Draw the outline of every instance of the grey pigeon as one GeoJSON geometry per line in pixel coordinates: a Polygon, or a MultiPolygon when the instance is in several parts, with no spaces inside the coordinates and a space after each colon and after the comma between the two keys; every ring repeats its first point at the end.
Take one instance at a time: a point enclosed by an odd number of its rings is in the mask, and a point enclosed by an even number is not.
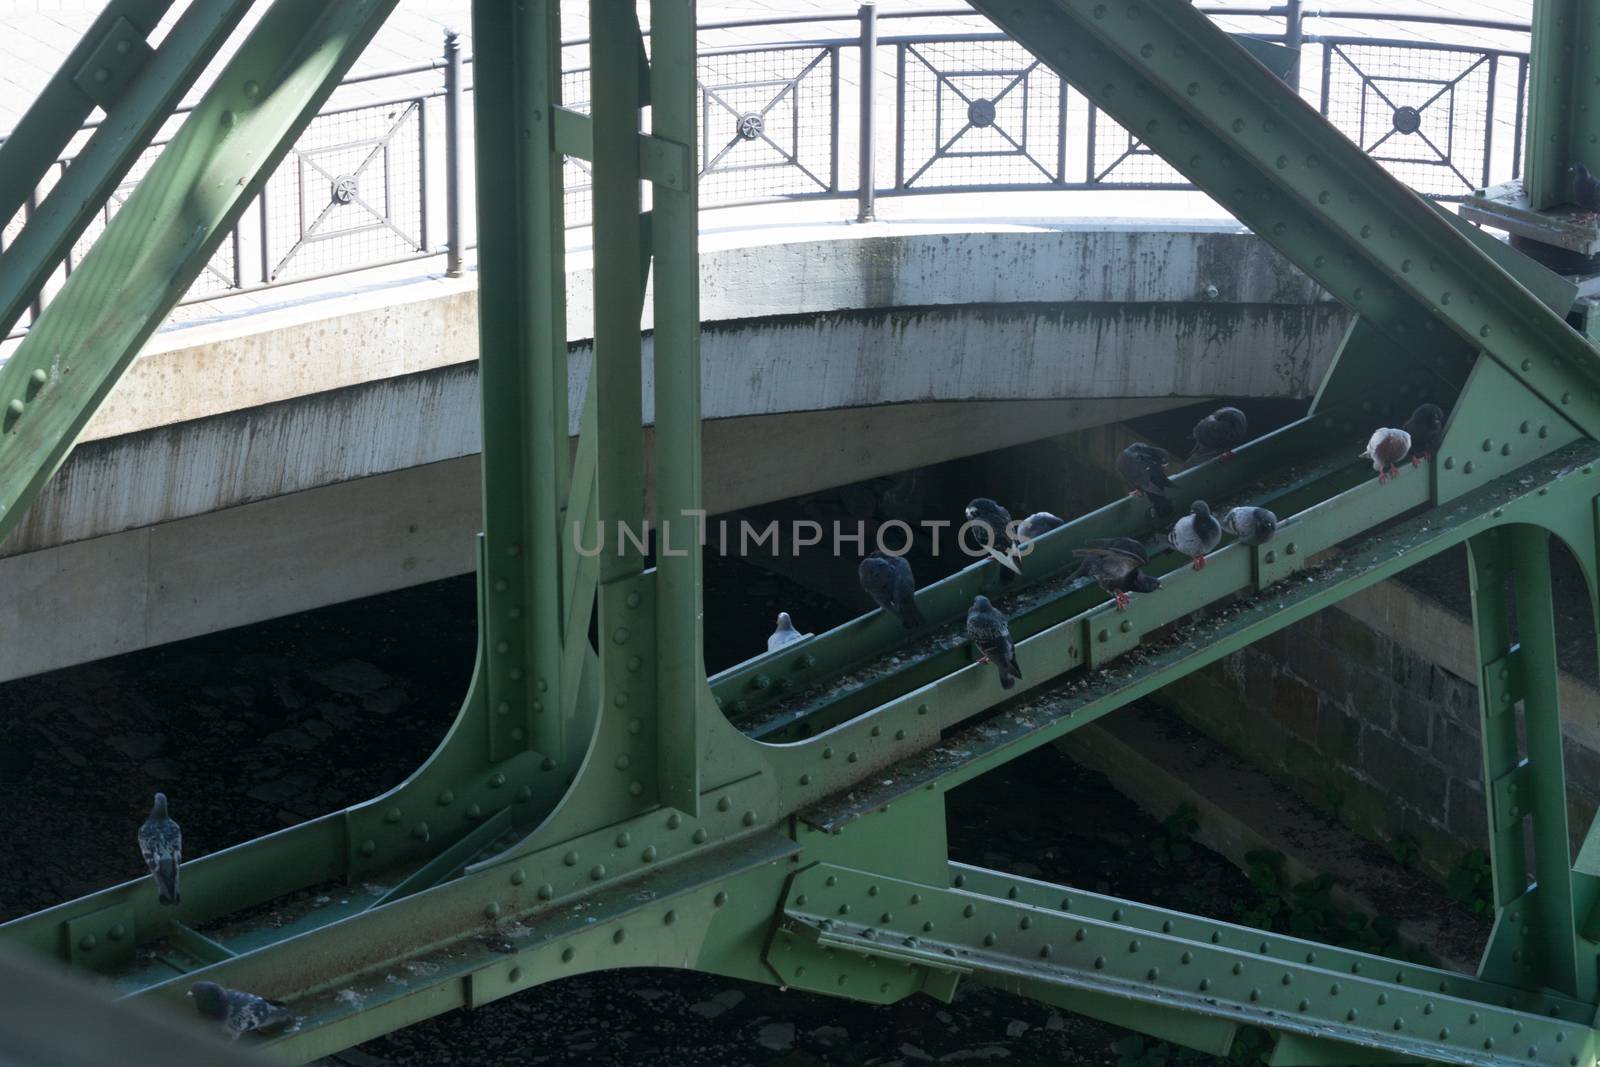
{"type": "Polygon", "coordinates": [[[1232,508],[1221,517],[1222,529],[1237,538],[1241,544],[1257,546],[1267,543],[1274,536],[1278,523],[1277,515],[1265,508],[1245,506],[1232,508]]]}
{"type": "Polygon", "coordinates": [[[1017,528],[1018,540],[1023,541],[1030,541],[1063,525],[1066,521],[1050,512],[1037,512],[1030,515],[1019,524],[1017,528]]]}
{"type": "MultiPolygon", "coordinates": [[[[984,529],[981,547],[991,549],[1015,560],[1017,556],[1011,534],[1014,528],[1009,511],[992,499],[981,497],[973,500],[966,506],[965,513],[968,523],[984,529]]],[[[1002,566],[1001,583],[1007,584],[1013,581],[1018,571],[1012,566],[1002,566]]]]}
{"type": "Polygon", "coordinates": [[[1002,688],[1009,690],[1021,676],[1008,626],[1007,617],[992,605],[986,596],[978,595],[974,600],[967,617],[966,627],[968,636],[981,655],[981,662],[994,662],[998,668],[1002,688]]]}
{"type": "Polygon", "coordinates": [[[1156,516],[1160,518],[1170,515],[1173,509],[1165,494],[1174,485],[1164,472],[1172,457],[1164,449],[1141,442],[1136,442],[1126,447],[1119,456],[1116,465],[1118,473],[1131,490],[1130,495],[1144,495],[1149,498],[1156,516]]]}
{"type": "Polygon", "coordinates": [[[1416,408],[1402,429],[1410,436],[1409,456],[1413,467],[1420,467],[1423,460],[1431,460],[1442,442],[1444,423],[1444,413],[1437,404],[1425,403],[1416,408]]]}
{"type": "Polygon", "coordinates": [[[1600,210],[1600,182],[1582,162],[1573,165],[1574,183],[1574,204],[1591,211],[1600,210]]]}
{"type": "Polygon", "coordinates": [[[179,880],[182,846],[181,828],[169,815],[167,800],[164,793],[157,792],[150,814],[138,830],[138,844],[145,863],[157,887],[159,904],[172,905],[180,902],[179,880]]]}
{"type": "Polygon", "coordinates": [[[1364,452],[1360,456],[1371,460],[1374,468],[1379,474],[1379,484],[1386,482],[1389,477],[1398,475],[1397,464],[1407,456],[1411,448],[1411,437],[1406,430],[1393,428],[1380,428],[1373,433],[1364,452]]]}
{"type": "Polygon", "coordinates": [[[874,552],[862,560],[858,570],[858,577],[863,588],[881,609],[897,617],[908,630],[916,630],[924,625],[925,621],[914,599],[915,583],[909,562],[902,557],[874,552]]]}
{"type": "Polygon", "coordinates": [[[1193,569],[1200,570],[1205,566],[1207,554],[1216,548],[1221,539],[1222,527],[1212,515],[1206,502],[1202,500],[1193,501],[1190,514],[1180,518],[1169,533],[1169,542],[1174,549],[1193,558],[1193,569]]]}
{"type": "Polygon", "coordinates": [[[780,612],[777,617],[776,627],[773,633],[768,637],[767,648],[769,652],[793,643],[802,639],[802,635],[795,630],[790,615],[786,612],[780,612]]]}
{"type": "Polygon", "coordinates": [[[220,1022],[233,1039],[247,1032],[279,1029],[292,1023],[294,1019],[286,1006],[280,1002],[268,1000],[252,993],[225,988],[213,982],[202,981],[192,984],[188,992],[200,1014],[220,1022]]]}
{"type": "Polygon", "coordinates": [[[1114,595],[1119,611],[1125,610],[1129,603],[1129,592],[1149,593],[1160,589],[1160,581],[1139,569],[1148,562],[1148,554],[1141,543],[1131,538],[1090,539],[1083,548],[1073,549],[1073,555],[1083,561],[1074,577],[1087,573],[1094,577],[1104,590],[1114,595]]]}
{"type": "Polygon", "coordinates": [[[1224,406],[1196,423],[1193,432],[1195,445],[1187,459],[1216,455],[1224,462],[1233,458],[1233,449],[1248,440],[1248,426],[1245,414],[1239,408],[1224,406]]]}

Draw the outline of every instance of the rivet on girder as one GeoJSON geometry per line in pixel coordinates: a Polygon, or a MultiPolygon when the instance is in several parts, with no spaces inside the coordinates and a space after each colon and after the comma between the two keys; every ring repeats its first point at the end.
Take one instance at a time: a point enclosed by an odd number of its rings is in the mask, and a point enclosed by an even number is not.
{"type": "Polygon", "coordinates": [[[483,912],[485,917],[492,920],[498,917],[501,911],[499,903],[491,901],[484,907],[483,912]]]}
{"type": "Polygon", "coordinates": [[[628,769],[631,763],[630,757],[625,753],[617,756],[614,762],[615,767],[620,771],[628,769]]]}
{"type": "Polygon", "coordinates": [[[690,837],[694,844],[704,844],[708,836],[707,831],[703,828],[697,828],[690,837]]]}
{"type": "Polygon", "coordinates": [[[798,780],[801,786],[807,786],[811,784],[812,780],[812,776],[808,773],[803,773],[798,780]]]}
{"type": "Polygon", "coordinates": [[[642,782],[636,780],[629,783],[628,790],[630,796],[637,797],[641,796],[643,792],[643,786],[642,782]]]}
{"type": "Polygon", "coordinates": [[[453,803],[454,795],[452,791],[446,790],[439,795],[436,802],[441,806],[447,806],[453,803]]]}
{"type": "Polygon", "coordinates": [[[426,841],[430,839],[430,830],[428,824],[424,821],[419,821],[414,827],[412,832],[413,836],[421,840],[426,841]]]}
{"type": "Polygon", "coordinates": [[[523,729],[519,727],[514,727],[510,732],[510,736],[513,741],[521,741],[525,738],[525,733],[523,729]]]}
{"type": "Polygon", "coordinates": [[[374,854],[376,850],[376,842],[370,838],[361,842],[360,851],[363,856],[370,856],[374,854]]]}
{"type": "Polygon", "coordinates": [[[714,906],[719,908],[725,905],[729,899],[727,891],[719,891],[713,898],[712,902],[714,906]]]}
{"type": "Polygon", "coordinates": [[[1202,978],[1198,985],[1198,989],[1203,992],[1209,990],[1211,986],[1211,982],[1209,978],[1202,978]]]}
{"type": "Polygon", "coordinates": [[[606,875],[606,869],[604,865],[596,864],[591,869],[589,873],[590,880],[597,881],[603,880],[606,875]]]}
{"type": "Polygon", "coordinates": [[[753,811],[745,811],[742,817],[742,824],[748,827],[753,826],[757,823],[757,814],[753,811]]]}

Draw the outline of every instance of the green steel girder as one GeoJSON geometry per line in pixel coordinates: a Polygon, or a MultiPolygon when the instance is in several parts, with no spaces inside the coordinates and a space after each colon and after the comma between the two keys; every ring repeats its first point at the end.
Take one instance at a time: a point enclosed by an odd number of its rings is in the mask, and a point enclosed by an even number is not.
{"type": "Polygon", "coordinates": [[[1544,1001],[1537,1010],[1512,1009],[1495,1002],[1513,991],[1477,988],[1468,996],[1462,976],[1357,953],[1349,961],[1324,958],[1327,946],[1175,914],[1154,930],[1110,917],[1127,903],[1036,883],[1031,890],[1053,893],[1049,903],[986,893],[975,882],[948,888],[825,863],[808,866],[791,877],[783,908],[786,921],[774,934],[768,956],[781,962],[784,980],[802,988],[835,993],[861,978],[876,981],[887,967],[932,975],[998,975],[1118,997],[1163,1011],[1177,1009],[1288,1033],[1393,1052],[1433,1062],[1472,1064],[1543,1063],[1561,1067],[1594,1061],[1600,1038],[1590,1024],[1591,1006],[1544,1001]]]}
{"type": "Polygon", "coordinates": [[[15,526],[118,377],[176,302],[389,12],[395,0],[356,0],[332,6],[317,0],[277,0],[265,14],[0,371],[0,396],[6,405],[0,416],[0,538],[15,526]]]}
{"type": "MultiPolygon", "coordinates": [[[[152,55],[140,56],[138,50],[150,51],[136,25],[120,15],[110,30],[98,34],[93,28],[85,41],[102,40],[96,52],[139,57],[135,76],[112,97],[94,100],[107,112],[105,118],[0,257],[0,337],[8,333],[106,201],[254,0],[200,0],[186,8],[152,55]]],[[[0,182],[8,184],[28,172],[22,164],[23,141],[14,160],[8,158],[9,141],[0,147],[0,182]],[[13,176],[6,168],[11,161],[19,164],[13,176]]],[[[88,85],[95,87],[94,73],[103,69],[96,60],[75,65],[76,49],[56,78],[88,71],[88,85]]],[[[10,217],[5,208],[13,193],[0,187],[0,218],[10,217]]],[[[50,107],[52,99],[48,89],[31,110],[50,107]]]]}
{"type": "MultiPolygon", "coordinates": [[[[1489,353],[1523,383],[1589,434],[1600,428],[1600,366],[1589,343],[1264,68],[1244,56],[1206,16],[1188,4],[1159,0],[980,0],[974,5],[1351,308],[1409,357],[1458,382],[1473,348],[1489,353]]],[[[1365,382],[1372,391],[1383,387],[1387,374],[1365,382]]]]}
{"type": "Polygon", "coordinates": [[[0,224],[7,223],[34,192],[41,179],[79,130],[98,102],[86,92],[78,77],[95,54],[115,35],[125,39],[134,35],[142,45],[174,0],[110,0],[12,131],[0,144],[0,224]]]}
{"type": "Polygon", "coordinates": [[[1541,211],[1568,201],[1571,188],[1570,164],[1585,161],[1592,169],[1600,166],[1600,113],[1593,105],[1596,88],[1600,83],[1600,10],[1585,0],[1534,0],[1528,81],[1528,124],[1523,178],[1530,210],[1541,211]]]}

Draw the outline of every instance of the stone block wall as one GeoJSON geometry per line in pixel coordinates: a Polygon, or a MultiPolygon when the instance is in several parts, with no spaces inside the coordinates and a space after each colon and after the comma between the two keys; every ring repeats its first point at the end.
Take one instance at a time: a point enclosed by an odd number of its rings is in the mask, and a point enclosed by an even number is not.
{"type": "MultiPolygon", "coordinates": [[[[1309,801],[1383,843],[1414,842],[1423,865],[1441,878],[1469,851],[1487,846],[1476,684],[1426,659],[1352,615],[1332,607],[1255,644],[1163,691],[1159,698],[1195,726],[1290,784],[1309,801]]],[[[1567,757],[1569,815],[1574,843],[1580,841],[1600,802],[1600,756],[1568,734],[1567,757]]]]}

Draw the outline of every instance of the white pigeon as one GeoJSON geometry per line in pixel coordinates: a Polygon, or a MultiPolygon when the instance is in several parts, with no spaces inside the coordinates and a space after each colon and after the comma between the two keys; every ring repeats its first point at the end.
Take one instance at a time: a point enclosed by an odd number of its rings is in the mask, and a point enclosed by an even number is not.
{"type": "Polygon", "coordinates": [[[802,639],[802,635],[795,630],[790,615],[786,612],[780,612],[777,617],[776,630],[768,637],[767,648],[769,652],[779,649],[802,639]]]}
{"type": "Polygon", "coordinates": [[[1378,472],[1380,485],[1399,473],[1397,465],[1411,450],[1411,435],[1404,430],[1396,428],[1378,428],[1372,435],[1365,450],[1360,456],[1371,460],[1374,468],[1378,472]]]}

